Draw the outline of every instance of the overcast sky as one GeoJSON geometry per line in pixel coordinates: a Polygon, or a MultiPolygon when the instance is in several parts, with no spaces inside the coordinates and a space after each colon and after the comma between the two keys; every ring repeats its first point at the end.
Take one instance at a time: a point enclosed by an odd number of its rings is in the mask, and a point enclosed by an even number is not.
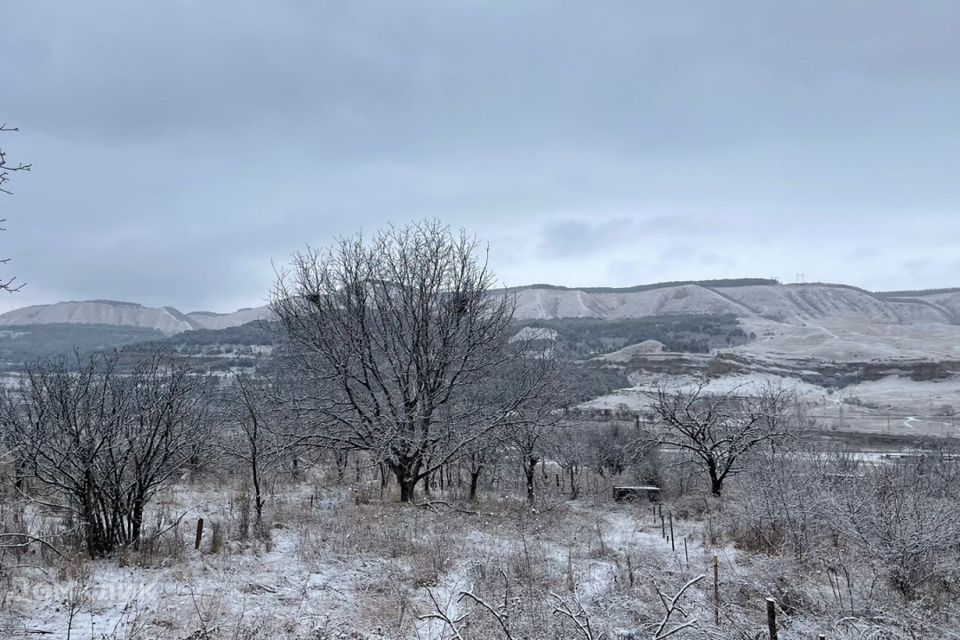
{"type": "Polygon", "coordinates": [[[1,253],[15,259],[3,269],[29,283],[21,293],[0,299],[0,309],[65,299],[109,298],[221,312],[264,302],[277,264],[306,243],[323,246],[338,234],[429,216],[463,227],[490,243],[492,264],[505,284],[628,285],[666,280],[756,276],[843,282],[874,289],[960,286],[960,3],[949,1],[598,1],[578,3],[550,0],[390,2],[280,0],[58,2],[6,0],[0,10],[0,120],[22,131],[0,137],[10,159],[33,162],[33,173],[13,176],[13,196],[0,198],[0,217],[7,218],[1,253]]]}

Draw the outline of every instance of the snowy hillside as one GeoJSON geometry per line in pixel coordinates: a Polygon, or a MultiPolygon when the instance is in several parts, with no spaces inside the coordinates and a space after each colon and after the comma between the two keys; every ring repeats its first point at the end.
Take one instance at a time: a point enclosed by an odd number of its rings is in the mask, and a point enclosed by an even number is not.
{"type": "Polygon", "coordinates": [[[524,319],[592,318],[607,319],[626,319],[668,314],[687,314],[691,313],[748,315],[751,311],[708,289],[693,284],[636,292],[589,292],[575,289],[527,288],[517,291],[517,318],[524,319]]]}
{"type": "Polygon", "coordinates": [[[167,333],[176,333],[194,328],[186,317],[167,308],[152,308],[133,303],[109,301],[87,301],[83,302],[63,302],[50,305],[37,305],[14,310],[0,315],[0,326],[40,324],[97,324],[151,328],[167,333]]]}
{"type": "Polygon", "coordinates": [[[221,329],[238,326],[254,321],[267,319],[271,315],[267,306],[252,308],[244,308],[232,313],[222,314],[207,312],[193,312],[186,314],[192,323],[196,324],[197,328],[214,329],[221,329]]]}
{"type": "Polygon", "coordinates": [[[856,320],[882,324],[911,324],[918,323],[957,324],[960,310],[960,293],[923,295],[911,297],[889,297],[842,285],[785,285],[711,286],[696,284],[681,284],[640,290],[586,290],[536,286],[517,289],[517,318],[523,319],[589,318],[608,319],[636,318],[670,314],[731,314],[743,318],[763,318],[794,325],[818,324],[856,320]]]}
{"type": "Polygon", "coordinates": [[[107,325],[155,329],[167,334],[172,334],[195,329],[220,329],[236,326],[267,317],[269,313],[266,307],[240,310],[229,314],[218,314],[207,312],[196,312],[185,314],[172,307],[154,308],[127,302],[96,300],[98,301],[64,302],[47,305],[37,305],[14,310],[0,315],[0,326],[18,326],[40,324],[60,324],[107,325]]]}
{"type": "MultiPolygon", "coordinates": [[[[745,319],[764,319],[795,326],[825,326],[855,322],[884,325],[960,324],[960,290],[917,292],[874,293],[842,285],[813,284],[799,285],[757,284],[754,280],[741,287],[719,282],[663,284],[621,289],[574,289],[537,284],[512,290],[517,297],[516,319],[521,320],[547,320],[577,318],[616,320],[644,318],[663,315],[698,314],[728,314],[745,319]]],[[[172,307],[154,308],[134,303],[98,300],[31,306],[0,314],[0,326],[40,324],[99,324],[156,329],[169,334],[195,329],[223,329],[270,317],[267,306],[242,309],[232,313],[222,314],[202,311],[183,313],[172,307]]]]}

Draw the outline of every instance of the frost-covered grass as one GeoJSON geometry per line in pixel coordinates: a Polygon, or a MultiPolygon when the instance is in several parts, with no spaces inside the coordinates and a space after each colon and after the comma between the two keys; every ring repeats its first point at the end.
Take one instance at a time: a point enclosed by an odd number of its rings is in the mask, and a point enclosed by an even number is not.
{"type": "MultiPolygon", "coordinates": [[[[506,600],[516,630],[566,628],[553,611],[554,596],[607,610],[603,619],[621,618],[625,628],[640,622],[635,611],[610,609],[610,603],[647,587],[639,576],[655,574],[665,584],[680,581],[689,573],[660,537],[659,526],[639,507],[606,504],[605,498],[569,503],[559,497],[530,509],[522,501],[507,497],[484,497],[474,505],[436,492],[430,506],[399,505],[389,493],[381,503],[372,487],[323,486],[309,480],[279,484],[268,500],[266,538],[241,540],[237,483],[207,480],[179,485],[161,494],[154,507],[166,517],[168,529],[150,550],[129,551],[95,562],[77,556],[45,562],[35,553],[4,557],[3,637],[35,637],[41,631],[56,637],[89,638],[448,638],[451,630],[440,620],[421,617],[436,612],[435,600],[452,617],[469,614],[471,637],[495,637],[496,619],[461,594],[466,591],[500,608],[506,600]],[[205,531],[199,552],[192,548],[197,517],[205,519],[205,531]]],[[[695,570],[704,564],[700,545],[690,544],[695,570]]]]}
{"type": "MultiPolygon", "coordinates": [[[[663,507],[664,521],[650,503],[616,504],[609,497],[609,484],[583,483],[587,492],[576,502],[550,493],[532,508],[518,498],[488,491],[474,504],[450,492],[419,497],[420,506],[400,505],[389,490],[381,501],[376,482],[342,485],[309,477],[276,483],[268,498],[264,536],[243,535],[245,512],[240,483],[227,479],[184,481],[157,498],[154,514],[165,514],[167,529],[159,543],[94,562],[78,556],[44,561],[37,553],[3,556],[2,638],[110,638],[243,639],[266,638],[447,640],[459,636],[466,640],[506,638],[504,624],[513,638],[571,639],[588,637],[576,625],[589,621],[593,639],[653,638],[664,613],[661,594],[668,599],[693,580],[665,629],[688,622],[695,625],[670,637],[681,638],[754,637],[764,629],[764,596],[789,597],[792,568],[788,559],[757,553],[743,546],[743,535],[729,533],[737,527],[736,496],[724,507],[698,495],[671,499],[663,507]],[[718,558],[722,612],[721,627],[714,623],[713,561],[718,558]],[[193,537],[198,516],[207,523],[200,551],[193,549],[193,537]],[[674,545],[662,536],[673,512],[674,545]]],[[[793,586],[803,591],[784,613],[785,637],[859,637],[855,629],[836,626],[842,617],[827,606],[836,596],[826,575],[806,575],[793,586]]],[[[872,586],[854,585],[860,594],[872,586]]]]}

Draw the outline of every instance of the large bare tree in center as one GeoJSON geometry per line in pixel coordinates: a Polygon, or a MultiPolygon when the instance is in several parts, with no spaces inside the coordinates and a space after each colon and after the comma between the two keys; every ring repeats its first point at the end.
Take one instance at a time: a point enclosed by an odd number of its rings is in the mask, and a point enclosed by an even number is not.
{"type": "Polygon", "coordinates": [[[304,398],[317,422],[316,436],[331,445],[368,451],[390,468],[399,483],[402,501],[410,501],[417,482],[493,431],[504,426],[550,383],[541,376],[532,376],[502,391],[493,403],[475,391],[521,353],[509,341],[515,300],[505,292],[493,292],[494,278],[476,240],[433,221],[382,230],[368,241],[361,234],[341,239],[330,249],[295,253],[290,270],[280,276],[270,302],[289,339],[289,355],[307,391],[304,398]]]}

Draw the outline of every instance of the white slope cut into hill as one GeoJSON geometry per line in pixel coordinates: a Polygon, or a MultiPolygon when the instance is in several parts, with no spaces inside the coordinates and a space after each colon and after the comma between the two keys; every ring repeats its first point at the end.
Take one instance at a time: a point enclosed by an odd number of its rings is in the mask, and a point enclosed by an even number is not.
{"type": "Polygon", "coordinates": [[[0,315],[0,326],[43,324],[96,324],[156,329],[168,334],[203,328],[219,329],[241,325],[256,320],[269,317],[269,310],[265,307],[246,309],[227,314],[217,314],[206,312],[182,313],[173,307],[153,308],[134,303],[114,301],[83,301],[79,302],[64,302],[47,305],[36,305],[14,310],[0,315]]]}
{"type": "Polygon", "coordinates": [[[37,305],[11,311],[0,315],[0,326],[65,323],[70,324],[100,324],[158,329],[166,333],[177,333],[194,328],[186,317],[175,310],[167,308],[152,308],[133,303],[106,301],[86,301],[82,302],[64,302],[48,305],[37,305]]]}
{"type": "Polygon", "coordinates": [[[889,295],[889,298],[905,304],[915,305],[920,304],[935,309],[941,313],[949,316],[960,325],[960,289],[935,292],[921,292],[910,294],[889,295]]]}
{"type": "Polygon", "coordinates": [[[731,299],[737,301],[752,311],[753,315],[790,324],[805,324],[827,319],[835,321],[846,320],[869,320],[876,323],[930,322],[939,323],[951,322],[952,318],[934,306],[921,301],[899,301],[887,300],[865,291],[849,287],[832,285],[789,285],[785,286],[755,286],[731,287],[721,290],[731,299]]]}
{"type": "Polygon", "coordinates": [[[669,314],[721,314],[750,315],[749,310],[709,289],[695,285],[681,285],[635,292],[589,292],[572,289],[529,288],[516,291],[517,301],[516,318],[523,319],[593,318],[610,320],[637,318],[669,314]]]}
{"type": "Polygon", "coordinates": [[[714,314],[729,313],[741,318],[762,318],[793,325],[817,325],[826,322],[857,320],[885,324],[937,323],[948,324],[959,322],[956,311],[960,311],[960,294],[948,294],[910,298],[888,298],[855,288],[841,285],[760,285],[711,287],[694,284],[686,284],[633,291],[589,291],[535,286],[517,290],[517,319],[538,320],[565,318],[591,318],[614,320],[673,314],[714,314]]]}

